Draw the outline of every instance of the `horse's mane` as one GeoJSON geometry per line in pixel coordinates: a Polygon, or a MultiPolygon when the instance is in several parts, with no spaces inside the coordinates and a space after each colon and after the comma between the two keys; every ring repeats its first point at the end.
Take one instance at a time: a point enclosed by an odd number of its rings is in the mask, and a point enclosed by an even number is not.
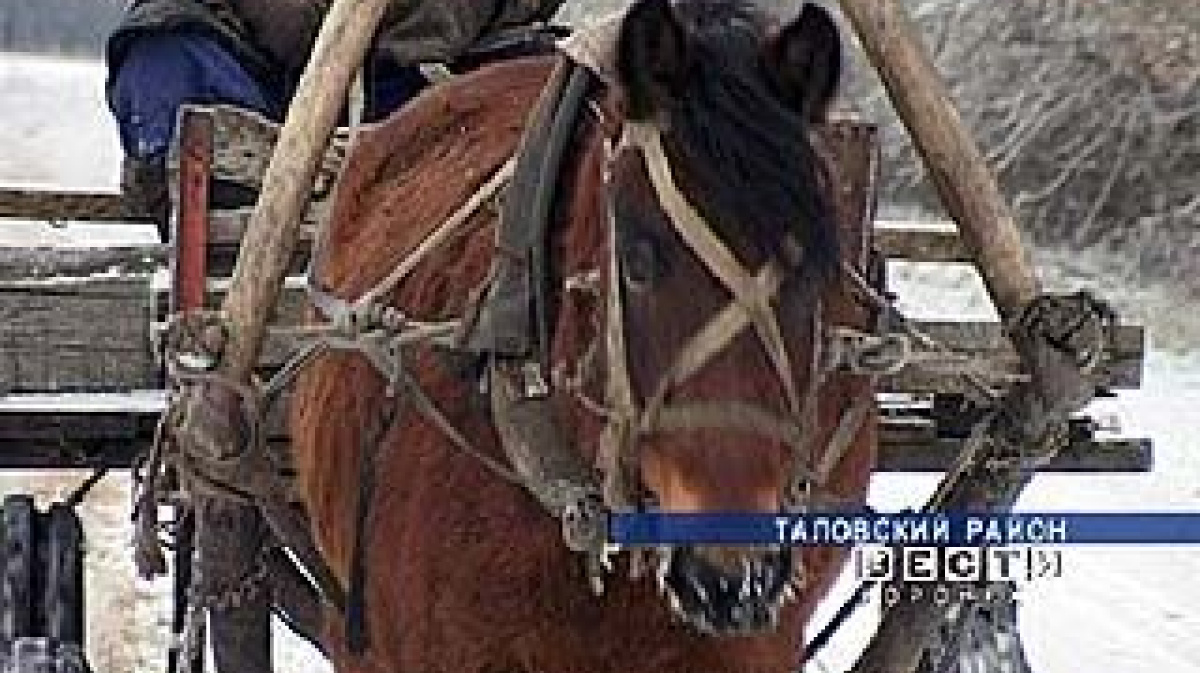
{"type": "Polygon", "coordinates": [[[676,4],[676,14],[688,32],[689,76],[684,79],[669,111],[668,152],[683,158],[688,171],[689,192],[701,198],[713,227],[725,240],[759,258],[774,256],[784,235],[791,233],[807,252],[804,269],[811,279],[826,279],[837,266],[839,250],[835,217],[822,185],[827,184],[822,163],[811,146],[806,121],[785,104],[773,89],[763,56],[763,45],[770,28],[767,18],[748,3],[713,0],[690,0],[676,4]],[[781,217],[785,213],[799,213],[797,221],[781,217]]]}

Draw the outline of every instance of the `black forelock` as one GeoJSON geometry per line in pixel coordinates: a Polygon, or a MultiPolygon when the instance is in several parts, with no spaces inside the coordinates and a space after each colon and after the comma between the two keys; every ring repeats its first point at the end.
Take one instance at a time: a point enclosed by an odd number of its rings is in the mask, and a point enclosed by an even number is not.
{"type": "Polygon", "coordinates": [[[773,92],[762,49],[770,27],[767,18],[746,3],[727,0],[681,0],[675,4],[676,14],[687,31],[690,70],[667,114],[668,129],[665,138],[668,152],[684,160],[679,164],[694,198],[719,234],[733,245],[763,259],[777,254],[786,235],[792,234],[805,250],[803,269],[826,279],[837,268],[839,256],[837,229],[829,199],[821,185],[825,184],[824,167],[809,142],[807,122],[773,92]]]}

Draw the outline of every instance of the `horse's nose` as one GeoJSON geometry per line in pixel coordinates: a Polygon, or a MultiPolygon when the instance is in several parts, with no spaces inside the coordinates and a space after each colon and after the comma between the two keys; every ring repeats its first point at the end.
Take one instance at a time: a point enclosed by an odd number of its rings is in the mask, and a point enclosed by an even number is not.
{"type": "Polygon", "coordinates": [[[704,632],[718,634],[747,634],[765,631],[775,626],[782,603],[793,594],[790,586],[793,556],[790,550],[766,550],[746,549],[735,567],[711,561],[704,547],[682,547],[675,550],[664,574],[664,586],[674,611],[686,621],[704,632]]]}

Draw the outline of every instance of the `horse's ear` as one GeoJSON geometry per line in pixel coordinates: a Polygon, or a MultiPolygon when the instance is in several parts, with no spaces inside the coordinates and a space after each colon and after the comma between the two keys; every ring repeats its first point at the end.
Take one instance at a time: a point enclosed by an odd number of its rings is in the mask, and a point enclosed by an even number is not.
{"type": "Polygon", "coordinates": [[[780,30],[767,44],[766,55],[768,69],[779,93],[786,103],[810,122],[817,123],[824,121],[828,108],[837,94],[842,72],[842,44],[838,25],[826,9],[807,2],[799,16],[780,30]]]}
{"type": "Polygon", "coordinates": [[[618,48],[618,72],[626,97],[626,114],[632,121],[643,121],[653,118],[680,89],[688,67],[688,49],[686,33],[676,17],[669,0],[639,0],[628,11],[623,21],[618,48]]]}

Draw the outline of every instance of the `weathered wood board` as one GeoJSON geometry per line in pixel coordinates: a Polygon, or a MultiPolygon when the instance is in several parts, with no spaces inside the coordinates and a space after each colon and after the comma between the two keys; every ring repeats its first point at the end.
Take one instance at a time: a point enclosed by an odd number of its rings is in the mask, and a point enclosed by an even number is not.
{"type": "MultiPolygon", "coordinates": [[[[0,442],[0,466],[125,464],[148,439],[158,407],[148,408],[143,398],[122,395],[128,391],[158,389],[162,380],[152,347],[167,314],[166,246],[149,245],[114,248],[0,248],[0,396],[0,442]],[[60,393],[104,392],[81,399],[60,393]]],[[[279,127],[251,113],[219,106],[206,109],[214,124],[216,138],[212,178],[259,188],[279,127]]],[[[131,212],[118,195],[0,190],[0,218],[139,222],[145,215],[131,212]]],[[[1020,362],[996,322],[918,322],[921,329],[976,366],[974,372],[994,385],[1003,385],[1020,376],[1020,362]]],[[[885,258],[938,263],[962,263],[971,261],[953,224],[874,221],[862,238],[885,258]]],[[[880,464],[882,470],[943,470],[960,441],[937,436],[937,426],[916,412],[885,418],[880,464]]],[[[300,326],[307,304],[300,278],[289,278],[273,314],[258,365],[265,373],[279,366],[313,330],[300,326]]],[[[219,306],[229,286],[228,274],[250,216],[249,208],[211,211],[209,222],[209,306],[219,306]]],[[[1089,442],[1064,454],[1051,470],[1149,470],[1149,445],[1142,440],[1089,442]]],[[[329,212],[334,180],[347,153],[347,134],[339,132],[322,160],[312,198],[301,225],[301,244],[293,262],[293,273],[302,270],[314,233],[329,212]]],[[[947,359],[886,378],[881,390],[921,396],[963,392],[962,360],[947,359]]],[[[1140,327],[1121,326],[1111,335],[1115,345],[1107,365],[1113,389],[1139,387],[1145,335],[1140,327]]],[[[830,137],[845,150],[860,147],[862,137],[845,132],[830,137]]],[[[856,151],[850,157],[856,165],[873,163],[869,152],[856,151]]],[[[869,207],[861,219],[871,222],[869,207]]]]}
{"type": "Polygon", "coordinates": [[[151,347],[151,325],[153,321],[153,299],[149,275],[113,275],[0,282],[0,392],[115,391],[157,387],[158,378],[151,347]]]}
{"type": "MultiPolygon", "coordinates": [[[[167,305],[165,285],[152,282],[149,274],[100,274],[92,276],[0,281],[0,391],[46,392],[90,390],[119,390],[155,386],[158,372],[151,351],[155,330],[161,328],[167,305]]],[[[1020,376],[1020,363],[997,323],[964,321],[944,322],[917,321],[917,327],[962,356],[982,379],[1000,386],[1020,376]]],[[[259,365],[266,368],[278,367],[311,330],[300,326],[307,304],[300,277],[289,279],[274,314],[259,365]]],[[[926,363],[884,380],[884,392],[937,393],[964,392],[965,385],[958,373],[964,365],[953,358],[941,363],[926,363]]],[[[1118,326],[1112,334],[1114,346],[1106,366],[1113,389],[1136,389],[1141,382],[1145,330],[1136,326],[1118,326]]],[[[122,267],[121,256],[102,255],[94,259],[76,258],[76,251],[66,251],[62,261],[52,261],[53,254],[40,250],[43,268],[98,269],[105,265],[122,267]]],[[[226,278],[209,281],[209,303],[216,306],[229,285],[226,278]]],[[[142,251],[130,251],[131,264],[145,264],[142,251]]]]}
{"type": "MultiPolygon", "coordinates": [[[[165,397],[148,392],[137,395],[119,393],[95,394],[36,395],[0,397],[0,469],[25,468],[125,467],[150,444],[157,415],[165,405],[165,397]]],[[[905,414],[893,408],[882,418],[879,470],[893,472],[927,472],[944,470],[961,448],[961,438],[939,436],[936,424],[923,417],[920,408],[905,414]]],[[[1079,436],[1046,470],[1054,472],[1140,472],[1152,469],[1152,453],[1147,439],[1095,439],[1079,436]]],[[[280,413],[276,412],[267,425],[271,441],[287,441],[280,413]]]]}

